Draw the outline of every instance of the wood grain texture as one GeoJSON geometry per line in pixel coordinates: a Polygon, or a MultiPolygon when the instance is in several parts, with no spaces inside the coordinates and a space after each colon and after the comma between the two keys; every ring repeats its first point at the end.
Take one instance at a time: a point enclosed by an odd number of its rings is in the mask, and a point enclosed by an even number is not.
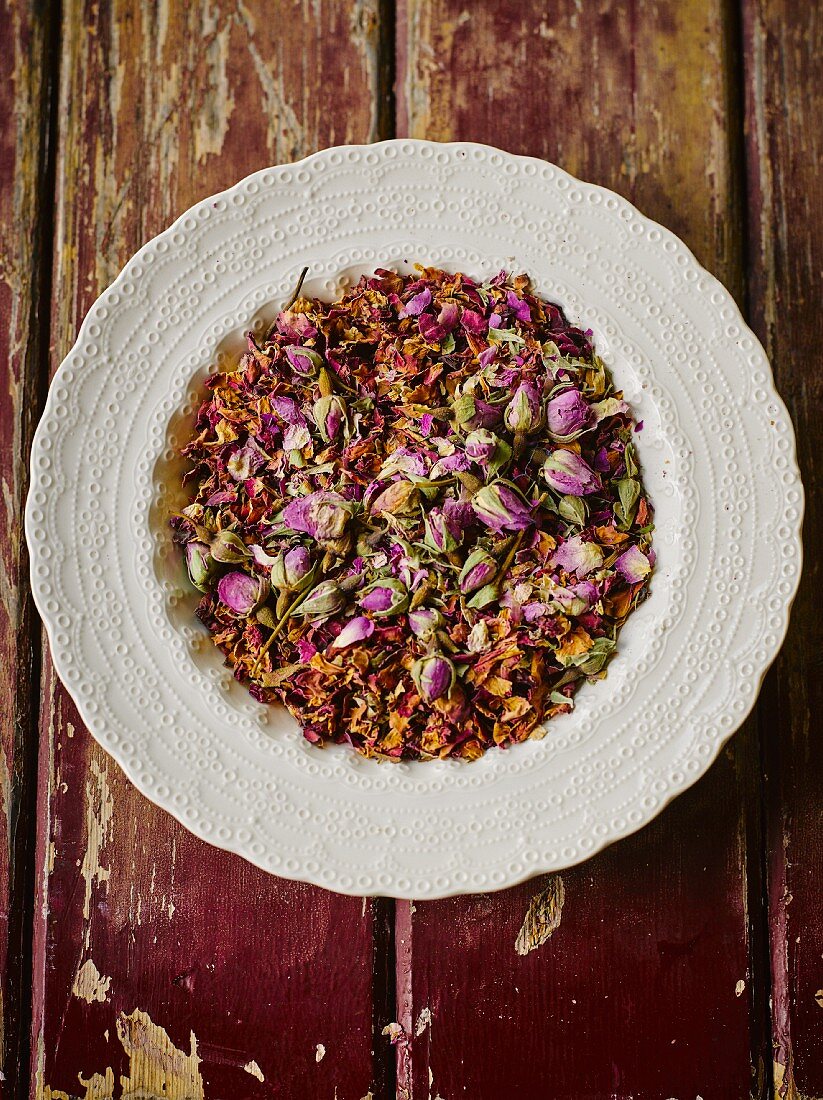
{"type": "Polygon", "coordinates": [[[750,308],[752,321],[768,351],[780,390],[794,419],[806,496],[804,572],[787,642],[769,678],[760,703],[767,782],[775,1095],[793,1100],[823,1096],[823,744],[820,717],[823,707],[823,627],[820,596],[823,525],[821,478],[823,459],[819,422],[823,391],[821,367],[823,324],[819,303],[823,257],[823,14],[819,3],[795,4],[778,0],[746,0],[744,8],[747,156],[749,195],[750,308]]]}
{"type": "MultiPolygon", "coordinates": [[[[417,905],[398,912],[398,1019],[406,1035],[397,1046],[400,1095],[489,1098],[505,1095],[579,1097],[743,1096],[762,1093],[768,1061],[765,991],[752,969],[759,956],[758,743],[751,722],[705,778],[644,832],[563,876],[562,913],[554,890],[545,894],[539,919],[528,910],[547,883],[540,879],[502,894],[417,905]],[[540,924],[552,934],[532,950],[520,951],[540,924]]],[[[586,179],[612,187],[676,231],[740,299],[742,295],[740,120],[735,98],[733,27],[722,0],[582,4],[557,0],[535,12],[505,0],[473,6],[446,0],[403,0],[398,28],[398,132],[418,136],[483,140],[552,160],[586,179]]]]}
{"type": "Polygon", "coordinates": [[[28,899],[34,848],[34,778],[36,755],[36,704],[39,667],[39,628],[27,585],[28,562],[22,530],[22,512],[28,484],[28,450],[41,403],[48,337],[47,320],[40,311],[50,266],[47,136],[49,131],[51,27],[48,12],[33,4],[5,2],[0,9],[0,167],[0,666],[4,671],[0,700],[0,1080],[17,1081],[27,1047],[28,975],[31,908],[28,899]]]}
{"type": "MultiPolygon", "coordinates": [[[[241,860],[200,842],[141,797],[87,734],[47,662],[41,726],[38,879],[32,1065],[32,1092],[41,1097],[88,1096],[327,1096],[360,1100],[375,1079],[372,1055],[372,905],[270,877],[241,860]]],[[[288,160],[329,144],[376,137],[383,76],[378,62],[378,10],[369,0],[332,4],[203,1],[197,4],[128,0],[103,4],[66,1],[62,26],[55,288],[52,321],[54,366],[70,348],[84,313],[132,253],[194,201],[269,163],[288,160]]]]}

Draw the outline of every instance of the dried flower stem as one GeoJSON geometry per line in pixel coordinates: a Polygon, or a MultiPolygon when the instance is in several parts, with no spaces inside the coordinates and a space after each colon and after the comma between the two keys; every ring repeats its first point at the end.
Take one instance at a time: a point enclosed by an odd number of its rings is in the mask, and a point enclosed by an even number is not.
{"type": "Polygon", "coordinates": [[[291,296],[283,308],[283,312],[288,312],[297,300],[299,296],[305,279],[309,270],[308,266],[305,266],[300,275],[296,286],[291,296]]]}

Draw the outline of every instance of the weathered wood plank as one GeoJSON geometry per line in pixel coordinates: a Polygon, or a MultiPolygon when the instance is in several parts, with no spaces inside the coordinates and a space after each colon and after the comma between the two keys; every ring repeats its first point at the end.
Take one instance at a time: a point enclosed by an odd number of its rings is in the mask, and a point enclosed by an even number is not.
{"type": "Polygon", "coordinates": [[[819,431],[823,329],[819,301],[823,251],[823,10],[819,4],[794,4],[780,0],[747,0],[743,3],[746,88],[747,161],[749,192],[750,311],[753,323],[771,358],[778,384],[794,421],[806,492],[805,543],[806,563],[788,640],[765,689],[761,709],[767,775],[769,888],[773,995],[774,1082],[777,1096],[797,1099],[823,1096],[823,916],[820,903],[823,878],[823,742],[821,738],[823,625],[820,613],[821,553],[823,518],[820,483],[823,455],[819,431]]]}
{"type": "Polygon", "coordinates": [[[18,1082],[26,1067],[31,905],[30,900],[36,760],[36,704],[39,667],[39,629],[27,586],[28,561],[22,530],[22,515],[28,480],[28,450],[40,403],[48,343],[48,304],[43,317],[41,300],[50,268],[50,247],[47,188],[50,179],[47,148],[52,68],[50,15],[41,5],[12,0],[0,9],[0,153],[0,497],[0,668],[4,669],[0,692],[0,1075],[0,1080],[18,1082]]]}
{"type": "MultiPolygon", "coordinates": [[[[34,1086],[40,1096],[82,1093],[94,1073],[94,1095],[203,1096],[327,1096],[360,1100],[375,1079],[372,1061],[372,905],[363,899],[348,899],[267,876],[241,860],[199,842],[141,797],[88,735],[47,665],[41,725],[40,820],[33,1054],[34,1086]]],[[[377,7],[366,0],[327,5],[261,2],[188,4],[121,0],[108,4],[67,0],[63,20],[53,341],[55,365],[70,347],[87,307],[135,249],[194,201],[269,163],[294,158],[323,145],[375,137],[382,77],[379,64],[377,7]]]]}
{"type": "MultiPolygon", "coordinates": [[[[547,886],[542,879],[496,896],[415,905],[398,911],[398,1020],[411,1035],[411,1050],[399,1044],[398,1077],[401,1095],[490,1098],[502,1095],[615,1097],[742,1096],[761,1090],[766,1037],[765,994],[753,981],[751,959],[759,950],[748,925],[759,922],[757,732],[750,723],[703,781],[641,834],[562,876],[564,903],[561,911],[557,883],[544,899],[546,929],[560,922],[543,944],[521,956],[515,947],[532,899],[547,886]]],[[[732,32],[723,0],[581,4],[559,0],[535,10],[500,1],[472,7],[452,0],[403,0],[398,29],[398,132],[412,135],[483,140],[554,160],[573,172],[618,190],[683,236],[699,257],[741,298],[740,167],[735,143],[740,121],[732,80],[732,32]]],[[[528,947],[528,927],[519,943],[528,947]]]]}

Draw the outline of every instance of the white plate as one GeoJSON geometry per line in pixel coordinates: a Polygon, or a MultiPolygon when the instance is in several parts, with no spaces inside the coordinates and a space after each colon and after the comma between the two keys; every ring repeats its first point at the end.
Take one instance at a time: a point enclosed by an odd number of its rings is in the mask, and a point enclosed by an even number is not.
{"type": "Polygon", "coordinates": [[[144,793],[198,835],[275,873],[348,893],[426,898],[505,887],[538,872],[567,867],[641,826],[704,772],[754,703],[764,672],[781,644],[800,571],[802,495],[789,417],[775,390],[765,354],[727,292],[674,236],[604,188],[582,183],[551,164],[468,143],[442,145],[405,139],[323,151],[295,164],[265,169],[197,205],[140,250],[87,314],[76,344],[59,369],[35,438],[26,519],[35,600],[47,627],[54,663],[89,729],[144,793]],[[487,278],[503,267],[531,273],[538,293],[561,304],[572,322],[594,330],[595,343],[645,426],[637,438],[647,487],[656,509],[658,562],[649,599],[627,623],[606,680],[581,688],[574,713],[551,721],[546,739],[487,754],[478,761],[388,764],[363,759],[347,747],[313,748],[285,712],[257,704],[231,678],[192,612],[196,602],[167,528],[168,512],[181,500],[175,449],[186,438],[205,374],[286,299],[303,264],[311,267],[307,290],[328,297],[364,270],[422,262],[487,278]]]}

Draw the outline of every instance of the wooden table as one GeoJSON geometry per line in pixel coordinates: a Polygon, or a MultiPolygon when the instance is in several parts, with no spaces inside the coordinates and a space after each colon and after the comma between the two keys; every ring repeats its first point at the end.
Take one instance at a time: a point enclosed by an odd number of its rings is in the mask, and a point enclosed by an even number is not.
{"type": "Polygon", "coordinates": [[[325,1098],[685,1100],[777,1095],[793,1100],[823,1096],[823,757],[818,719],[823,709],[820,474],[823,223],[823,8],[812,0],[301,0],[62,0],[6,0],[2,6],[0,190],[0,435],[3,521],[0,527],[1,910],[8,928],[0,948],[3,1074],[8,1089],[43,1097],[250,1097],[325,1098]],[[809,500],[806,528],[808,562],[788,641],[763,690],[758,709],[704,779],[643,831],[580,867],[497,894],[418,904],[340,896],[272,877],[196,839],[140,796],[89,736],[53,672],[28,593],[21,521],[29,444],[51,373],[71,346],[87,308],[133,252],[193,202],[265,165],[294,159],[329,144],[371,141],[394,135],[475,139],[549,159],[620,192],[678,233],[733,292],[766,346],[796,425],[809,500]],[[514,946],[532,899],[544,892],[559,924],[550,939],[522,956],[514,946]],[[382,1031],[390,1022],[402,1029],[395,1046],[382,1031]]]}

